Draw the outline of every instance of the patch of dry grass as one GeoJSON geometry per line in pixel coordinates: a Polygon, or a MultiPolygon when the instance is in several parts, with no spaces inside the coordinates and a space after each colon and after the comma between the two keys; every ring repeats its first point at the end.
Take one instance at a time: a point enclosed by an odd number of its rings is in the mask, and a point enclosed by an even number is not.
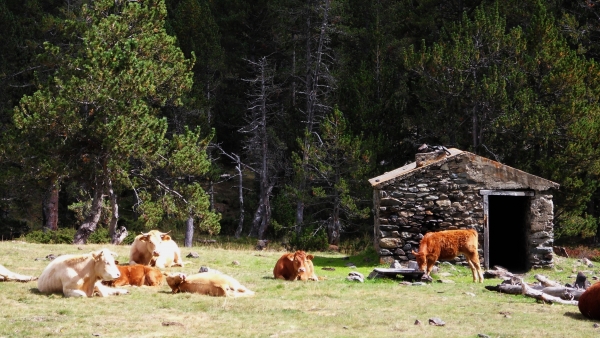
{"type": "MultiPolygon", "coordinates": [[[[36,282],[22,283],[6,282],[0,284],[0,337],[183,337],[476,337],[480,333],[493,337],[586,337],[600,334],[591,321],[582,317],[575,306],[541,304],[528,298],[491,292],[484,289],[484,285],[496,285],[500,280],[487,280],[483,285],[471,283],[471,272],[464,267],[443,266],[441,271],[451,275],[442,278],[453,280],[454,284],[435,283],[424,286],[402,286],[395,280],[367,280],[364,284],[344,280],[350,271],[358,271],[367,276],[375,266],[373,262],[357,257],[346,259],[339,253],[314,253],[317,273],[328,278],[318,282],[289,282],[272,279],[272,269],[282,251],[233,250],[229,248],[205,246],[181,249],[184,256],[191,251],[199,252],[199,259],[185,258],[189,265],[171,270],[195,274],[202,264],[231,275],[257,294],[252,298],[227,299],[190,294],[171,294],[167,285],[156,288],[130,288],[131,294],[117,297],[80,299],[38,294],[36,282]],[[447,323],[442,327],[428,325],[428,318],[438,317],[447,323]],[[357,269],[346,267],[347,262],[356,263],[357,269]],[[324,266],[333,267],[335,271],[320,270],[324,266]],[[418,318],[422,325],[413,325],[418,318]],[[235,259],[240,265],[231,264],[235,259]]],[[[127,262],[129,249],[125,246],[95,245],[82,246],[83,251],[72,245],[46,245],[17,242],[0,242],[0,264],[18,273],[39,275],[47,264],[46,255],[88,252],[105,246],[119,254],[118,260],[127,262]]],[[[576,259],[557,258],[557,268],[553,271],[533,271],[525,277],[532,282],[534,273],[542,273],[564,282],[571,281],[572,270],[589,268],[577,265],[576,259]]]]}

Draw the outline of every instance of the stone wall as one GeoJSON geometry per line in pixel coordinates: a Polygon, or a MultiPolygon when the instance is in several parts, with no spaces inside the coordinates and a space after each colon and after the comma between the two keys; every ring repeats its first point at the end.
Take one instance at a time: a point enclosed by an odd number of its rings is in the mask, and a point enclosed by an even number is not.
{"type": "MultiPolygon", "coordinates": [[[[484,263],[483,246],[484,213],[483,204],[483,196],[479,195],[480,190],[490,188],[485,182],[475,182],[470,174],[467,166],[468,158],[458,156],[449,158],[387,181],[374,191],[375,211],[375,248],[379,252],[381,263],[391,263],[395,260],[402,262],[415,259],[412,250],[418,251],[420,241],[426,232],[444,230],[474,228],[479,232],[479,248],[480,261],[484,263]]],[[[552,195],[537,193],[532,199],[530,215],[529,245],[530,261],[532,267],[552,266],[552,195]]],[[[461,255],[455,262],[464,261],[461,255]]]]}

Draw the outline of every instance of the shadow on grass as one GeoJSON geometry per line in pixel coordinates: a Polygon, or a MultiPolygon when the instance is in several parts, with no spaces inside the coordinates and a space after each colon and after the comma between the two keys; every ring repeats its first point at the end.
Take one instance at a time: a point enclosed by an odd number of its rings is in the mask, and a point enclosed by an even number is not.
{"type": "Polygon", "coordinates": [[[574,319],[580,320],[591,321],[595,321],[592,319],[588,318],[584,316],[579,312],[572,312],[568,311],[570,312],[565,312],[564,316],[570,317],[574,319]]]}

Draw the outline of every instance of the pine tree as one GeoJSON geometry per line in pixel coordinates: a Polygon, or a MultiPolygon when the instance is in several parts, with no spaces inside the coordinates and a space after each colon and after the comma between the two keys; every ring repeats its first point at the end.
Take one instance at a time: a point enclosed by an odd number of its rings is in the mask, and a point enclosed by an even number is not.
{"type": "Polygon", "coordinates": [[[36,151],[52,155],[38,158],[38,165],[48,171],[54,170],[86,184],[92,196],[91,211],[77,232],[74,243],[83,243],[95,229],[101,213],[102,200],[114,184],[124,187],[132,184],[132,173],[151,176],[156,155],[168,148],[169,140],[165,138],[167,120],[159,117],[160,107],[170,104],[180,105],[180,97],[191,88],[193,61],[185,59],[174,38],[166,34],[164,24],[166,9],[163,0],[149,0],[142,3],[101,0],[83,8],[79,20],[70,20],[67,24],[81,43],[67,46],[45,44],[45,56],[57,59],[60,63],[50,81],[32,95],[23,97],[19,106],[15,108],[14,121],[24,138],[36,140],[36,151]]]}

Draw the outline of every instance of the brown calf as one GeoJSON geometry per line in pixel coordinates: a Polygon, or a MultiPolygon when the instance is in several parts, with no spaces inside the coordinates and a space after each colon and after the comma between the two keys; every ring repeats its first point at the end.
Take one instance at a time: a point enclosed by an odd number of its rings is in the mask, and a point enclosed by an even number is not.
{"type": "Polygon", "coordinates": [[[173,293],[184,292],[195,293],[212,296],[223,297],[243,297],[254,296],[254,292],[246,288],[233,278],[227,275],[215,272],[205,272],[187,276],[182,273],[171,274],[166,276],[167,283],[171,288],[173,293]]]}
{"type": "Polygon", "coordinates": [[[483,282],[483,274],[480,265],[478,253],[478,234],[476,230],[472,229],[466,230],[451,230],[436,232],[430,232],[425,235],[421,241],[419,252],[413,250],[419,269],[425,271],[429,277],[435,263],[438,259],[447,260],[454,258],[460,253],[464,254],[472,271],[474,282],[483,282]]]}
{"type": "Polygon", "coordinates": [[[299,250],[294,253],[286,253],[281,256],[274,267],[273,274],[276,279],[284,279],[289,281],[300,280],[306,281],[307,280],[318,280],[314,273],[314,267],[312,263],[313,255],[304,253],[306,252],[299,250]]]}
{"type": "Polygon", "coordinates": [[[111,281],[103,281],[103,284],[113,287],[117,287],[126,285],[137,286],[161,286],[164,278],[162,272],[158,269],[153,267],[137,264],[138,265],[117,266],[120,272],[120,277],[111,281]]]}

